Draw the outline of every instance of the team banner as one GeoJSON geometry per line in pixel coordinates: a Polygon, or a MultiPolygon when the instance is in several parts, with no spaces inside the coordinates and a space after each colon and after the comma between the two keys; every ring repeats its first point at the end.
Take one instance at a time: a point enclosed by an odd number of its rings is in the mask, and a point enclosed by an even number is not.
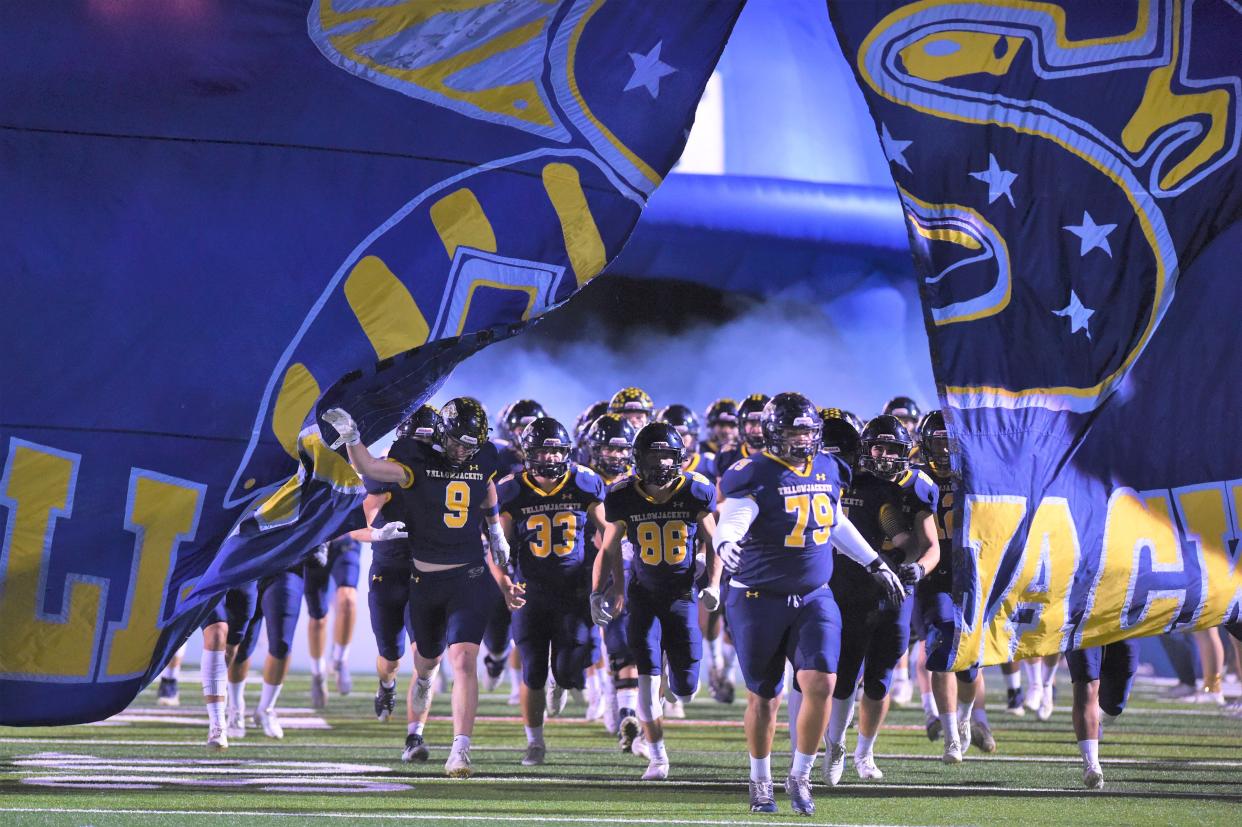
{"type": "Polygon", "coordinates": [[[369,442],[391,430],[410,406],[431,394],[457,361],[491,341],[512,335],[588,282],[620,250],[648,197],[681,153],[696,104],[742,2],[659,4],[597,0],[428,3],[385,0],[304,0],[168,3],[157,0],[88,3],[49,0],[6,7],[0,38],[0,200],[8,217],[0,231],[4,279],[0,420],[0,724],[50,724],[96,720],[125,707],[228,587],[295,564],[315,542],[354,526],[363,488],[341,454],[328,450],[317,426],[325,401],[351,410],[369,442]]]}
{"type": "Polygon", "coordinates": [[[906,214],[941,400],[948,416],[961,488],[955,508],[956,587],[962,616],[955,645],[932,659],[958,668],[1237,620],[1242,607],[1238,541],[1242,494],[1242,452],[1231,432],[1242,403],[1242,328],[1236,320],[1242,289],[1237,273],[1242,241],[1242,164],[1238,159],[1242,89],[1242,6],[1231,0],[1138,0],[1134,2],[833,2],[830,16],[867,100],[906,214]]]}

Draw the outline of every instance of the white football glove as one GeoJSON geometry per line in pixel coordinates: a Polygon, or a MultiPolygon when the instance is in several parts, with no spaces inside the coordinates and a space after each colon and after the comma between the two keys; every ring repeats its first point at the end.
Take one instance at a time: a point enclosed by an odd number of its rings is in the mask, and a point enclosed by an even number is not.
{"type": "Polygon", "coordinates": [[[604,593],[596,592],[590,593],[590,609],[592,620],[595,625],[603,627],[613,620],[613,608],[604,593]]]}
{"type": "Polygon", "coordinates": [[[401,521],[395,521],[376,528],[371,528],[371,542],[384,541],[407,538],[408,534],[405,530],[405,523],[401,521]]]}
{"type": "Polygon", "coordinates": [[[898,575],[878,556],[867,568],[867,570],[876,584],[881,590],[885,599],[890,605],[895,607],[900,605],[906,596],[902,582],[898,575]]]}
{"type": "Polygon", "coordinates": [[[510,558],[510,547],[499,522],[488,524],[489,544],[492,560],[498,568],[504,569],[508,566],[510,558]]]}
{"type": "Polygon", "coordinates": [[[311,556],[317,566],[322,568],[327,565],[329,557],[329,543],[321,543],[315,547],[315,549],[311,556]]]}
{"type": "Polygon", "coordinates": [[[698,598],[705,609],[709,612],[714,612],[718,610],[720,606],[720,590],[718,586],[716,587],[708,587],[699,591],[698,598]]]}
{"type": "Polygon", "coordinates": [[[740,561],[742,549],[736,542],[730,541],[724,541],[717,546],[716,553],[720,557],[725,568],[731,571],[736,572],[740,567],[740,561]]]}
{"type": "Polygon", "coordinates": [[[351,416],[341,408],[332,408],[323,413],[322,417],[338,434],[338,438],[329,446],[333,451],[344,444],[357,444],[360,440],[358,428],[351,416]]]}

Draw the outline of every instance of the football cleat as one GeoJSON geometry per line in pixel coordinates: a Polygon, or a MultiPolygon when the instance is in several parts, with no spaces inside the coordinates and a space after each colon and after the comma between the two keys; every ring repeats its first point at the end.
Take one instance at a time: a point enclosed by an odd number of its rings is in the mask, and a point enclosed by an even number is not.
{"type": "Polygon", "coordinates": [[[503,680],[505,669],[505,660],[503,657],[499,659],[495,659],[489,654],[485,654],[483,659],[485,670],[485,676],[483,680],[483,687],[485,691],[493,691],[498,688],[503,680]]]}
{"type": "Polygon", "coordinates": [[[453,778],[470,778],[473,772],[471,764],[469,749],[452,750],[445,765],[445,771],[447,776],[453,778]]]}
{"type": "Polygon", "coordinates": [[[1050,684],[1043,687],[1039,706],[1036,712],[1037,719],[1041,721],[1046,721],[1050,719],[1054,711],[1055,693],[1055,687],[1050,684]]]}
{"type": "Polygon", "coordinates": [[[209,729],[209,733],[207,741],[207,747],[213,750],[222,751],[228,748],[228,737],[225,727],[217,725],[212,725],[209,729]]]}
{"type": "Polygon", "coordinates": [[[421,763],[427,761],[429,757],[429,750],[422,735],[414,733],[409,733],[406,738],[401,760],[406,763],[416,762],[421,763]]]}
{"type": "Polygon", "coordinates": [[[988,723],[983,720],[972,718],[969,730],[971,735],[971,739],[970,743],[980,750],[986,753],[994,753],[997,748],[995,739],[988,723]]]}
{"type": "Polygon", "coordinates": [[[967,716],[963,719],[959,719],[957,727],[957,738],[963,757],[968,750],[972,742],[972,730],[970,716],[967,716]]]}
{"type": "Polygon", "coordinates": [[[243,739],[246,734],[245,718],[243,714],[237,710],[233,709],[228,711],[227,716],[226,733],[228,737],[236,739],[243,739]]]}
{"type": "Polygon", "coordinates": [[[349,695],[352,689],[352,677],[347,663],[344,659],[335,661],[336,684],[338,693],[341,697],[349,695]]]}
{"type": "Polygon", "coordinates": [[[1195,695],[1197,691],[1195,685],[1191,684],[1179,683],[1166,692],[1166,697],[1170,699],[1185,699],[1195,695]]]}
{"type": "Polygon", "coordinates": [[[668,776],[670,764],[667,758],[660,760],[652,758],[649,762],[648,766],[642,777],[642,781],[659,781],[666,780],[668,776]]]}
{"type": "Polygon", "coordinates": [[[823,767],[823,780],[829,786],[837,786],[840,782],[844,771],[846,755],[845,745],[833,743],[823,767]]]}
{"type": "Polygon", "coordinates": [[[769,780],[765,781],[750,780],[749,784],[750,812],[755,813],[777,813],[777,807],[774,797],[773,783],[769,780]]]}
{"type": "Polygon", "coordinates": [[[1032,685],[1026,693],[1023,701],[1023,705],[1025,709],[1033,713],[1037,713],[1041,705],[1043,697],[1043,691],[1041,686],[1037,685],[1032,685]]]}
{"type": "Polygon", "coordinates": [[[809,776],[795,776],[791,774],[786,778],[785,789],[790,798],[791,807],[794,813],[805,815],[814,815],[815,807],[811,791],[811,784],[809,776]]]}
{"type": "Polygon", "coordinates": [[[670,701],[666,700],[663,703],[663,713],[665,718],[672,719],[686,719],[686,714],[684,704],[679,700],[670,701]]]}
{"type": "Polygon", "coordinates": [[[1007,698],[1006,713],[1016,716],[1023,716],[1025,712],[1024,704],[1025,696],[1022,687],[1007,689],[1007,698]]]}
{"type": "Polygon", "coordinates": [[[554,680],[549,679],[546,689],[546,710],[548,718],[555,718],[560,717],[568,702],[568,694],[565,688],[557,685],[554,680]]]}
{"type": "MultiPolygon", "coordinates": [[[[381,684],[378,688],[374,700],[374,710],[377,720],[383,722],[387,722],[390,718],[395,708],[395,682],[393,687],[385,687],[381,684]]],[[[415,706],[417,708],[417,694],[415,706]]]]}
{"type": "Polygon", "coordinates": [[[1219,691],[1213,692],[1205,691],[1201,691],[1190,697],[1182,700],[1198,704],[1204,704],[1214,706],[1225,706],[1226,702],[1223,693],[1219,691]]]}
{"type": "Polygon", "coordinates": [[[735,690],[734,686],[723,669],[717,669],[713,667],[709,672],[709,684],[712,697],[716,702],[724,704],[732,704],[735,699],[735,690]]]}
{"type": "Polygon", "coordinates": [[[864,781],[879,780],[883,779],[884,775],[875,763],[873,754],[869,753],[865,755],[854,754],[854,765],[859,778],[864,781]]]}
{"type": "Polygon", "coordinates": [[[624,752],[631,752],[634,741],[640,734],[640,724],[633,710],[624,708],[619,711],[620,721],[618,731],[619,748],[624,752]]]}
{"type": "Polygon", "coordinates": [[[326,709],[327,704],[327,680],[325,675],[312,675],[310,688],[311,708],[318,710],[326,709]]]}
{"type": "Polygon", "coordinates": [[[1102,789],[1104,785],[1104,777],[1102,767],[1098,764],[1088,764],[1084,766],[1084,786],[1089,789],[1102,789]]]}
{"type": "Polygon", "coordinates": [[[156,704],[162,706],[174,707],[179,706],[179,698],[178,681],[174,678],[161,678],[157,694],[156,704]]]}
{"type": "Polygon", "coordinates": [[[274,708],[265,709],[256,709],[254,715],[256,724],[261,726],[266,736],[275,739],[283,739],[283,730],[278,717],[274,708]]]}
{"type": "Polygon", "coordinates": [[[925,721],[925,731],[929,741],[934,743],[940,740],[942,733],[942,724],[938,717],[934,716],[928,716],[925,721]]]}
{"type": "Polygon", "coordinates": [[[963,759],[963,749],[961,745],[956,739],[946,741],[942,758],[942,762],[947,765],[953,765],[962,763],[963,759]]]}
{"type": "Polygon", "coordinates": [[[528,743],[521,762],[521,766],[535,766],[544,764],[546,757],[546,745],[542,742],[528,743]]]}

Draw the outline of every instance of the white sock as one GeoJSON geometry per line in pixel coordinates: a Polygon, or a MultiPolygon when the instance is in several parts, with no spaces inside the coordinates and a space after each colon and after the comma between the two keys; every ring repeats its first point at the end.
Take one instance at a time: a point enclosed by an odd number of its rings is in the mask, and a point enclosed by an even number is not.
{"type": "Polygon", "coordinates": [[[943,735],[946,743],[958,740],[958,732],[957,728],[959,720],[959,713],[954,711],[949,711],[940,713],[940,720],[942,725],[943,735]]]}
{"type": "Polygon", "coordinates": [[[422,735],[424,728],[424,723],[419,721],[407,723],[407,735],[422,735]]]}
{"type": "Polygon", "coordinates": [[[624,709],[637,710],[638,690],[636,686],[632,688],[626,688],[618,689],[616,693],[618,701],[619,708],[624,709]]]}
{"type": "Polygon", "coordinates": [[[586,673],[586,690],[589,697],[597,697],[601,691],[600,673],[598,669],[592,669],[586,673]]]}
{"type": "Polygon", "coordinates": [[[543,726],[531,727],[524,727],[528,743],[529,744],[544,743],[543,726]]]}
{"type": "Polygon", "coordinates": [[[930,719],[938,716],[939,713],[933,692],[923,692],[921,695],[922,704],[926,717],[930,719]]]}
{"type": "Polygon", "coordinates": [[[1044,663],[1044,675],[1043,682],[1046,687],[1054,685],[1056,676],[1060,663],[1060,658],[1055,663],[1050,666],[1044,663]]]}
{"type": "Polygon", "coordinates": [[[1042,659],[1038,658],[1023,662],[1023,668],[1027,671],[1028,685],[1034,689],[1038,689],[1042,687],[1044,683],[1043,674],[1043,664],[1042,659]]]}
{"type": "Polygon", "coordinates": [[[1021,671],[1019,670],[1011,673],[1004,674],[1004,679],[1007,690],[1015,690],[1020,689],[1022,684],[1021,679],[1021,671]]]}
{"type": "Polygon", "coordinates": [[[868,737],[859,732],[855,755],[856,758],[864,756],[871,755],[873,751],[873,747],[878,734],[868,737]]]}
{"type": "Polygon", "coordinates": [[[1087,739],[1078,741],[1078,744],[1083,757],[1084,763],[1091,766],[1097,766],[1099,762],[1098,755],[1098,739],[1087,739]]]}
{"type": "Polygon", "coordinates": [[[750,755],[750,780],[755,781],[771,781],[770,755],[759,758],[750,755]]]}
{"type": "Polygon", "coordinates": [[[663,739],[657,741],[649,742],[651,760],[665,764],[668,760],[665,743],[663,739]]]}
{"type": "Polygon", "coordinates": [[[791,775],[797,777],[808,777],[814,765],[816,754],[806,754],[795,750],[792,763],[791,771],[791,775]]]}
{"type": "Polygon", "coordinates": [[[312,675],[317,677],[322,675],[325,671],[326,665],[326,659],[321,656],[316,658],[311,658],[311,671],[312,675]]]}
{"type": "MultiPolygon", "coordinates": [[[[382,679],[379,681],[381,688],[388,689],[395,689],[396,685],[396,681],[395,676],[393,679],[386,681],[382,679]]],[[[424,679],[419,678],[419,680],[421,683],[424,679]]]]}
{"type": "Polygon", "coordinates": [[[266,712],[273,709],[278,698],[282,688],[282,684],[270,684],[264,681],[262,686],[260,702],[258,708],[266,712]]]}
{"type": "Polygon", "coordinates": [[[246,682],[244,678],[241,682],[235,682],[229,681],[227,686],[228,704],[229,708],[237,711],[239,714],[244,715],[246,707],[244,691],[246,682]]]}
{"type": "Polygon", "coordinates": [[[206,706],[209,719],[209,724],[212,726],[224,727],[225,723],[225,710],[226,704],[222,701],[206,702],[206,706]]]}
{"type": "Polygon", "coordinates": [[[470,736],[464,735],[455,735],[453,739],[451,748],[452,752],[459,752],[469,749],[471,740],[470,736]]]}
{"type": "Polygon", "coordinates": [[[709,654],[710,654],[712,667],[717,670],[723,670],[725,664],[723,635],[719,635],[708,642],[709,654]]]}
{"type": "Polygon", "coordinates": [[[227,676],[226,653],[222,651],[216,651],[204,649],[201,656],[200,669],[204,697],[220,697],[226,695],[227,676]]]}
{"type": "Polygon", "coordinates": [[[332,649],[332,658],[334,662],[338,662],[347,661],[350,648],[350,644],[344,644],[334,643],[332,649]]]}
{"type": "Polygon", "coordinates": [[[970,719],[974,705],[973,701],[968,702],[959,702],[958,704],[957,717],[959,721],[968,720],[970,719]]]}
{"type": "Polygon", "coordinates": [[[854,712],[854,703],[853,698],[842,700],[834,697],[831,701],[828,726],[825,738],[826,746],[836,745],[844,747],[846,732],[854,712]]]}

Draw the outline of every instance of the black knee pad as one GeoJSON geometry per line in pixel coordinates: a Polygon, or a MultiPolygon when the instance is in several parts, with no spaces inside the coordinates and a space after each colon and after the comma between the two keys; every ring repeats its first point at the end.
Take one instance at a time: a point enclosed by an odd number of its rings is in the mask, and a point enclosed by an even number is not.
{"type": "Polygon", "coordinates": [[[616,690],[627,689],[637,689],[638,685],[638,681],[637,676],[633,678],[618,678],[614,679],[614,686],[616,690]]]}

